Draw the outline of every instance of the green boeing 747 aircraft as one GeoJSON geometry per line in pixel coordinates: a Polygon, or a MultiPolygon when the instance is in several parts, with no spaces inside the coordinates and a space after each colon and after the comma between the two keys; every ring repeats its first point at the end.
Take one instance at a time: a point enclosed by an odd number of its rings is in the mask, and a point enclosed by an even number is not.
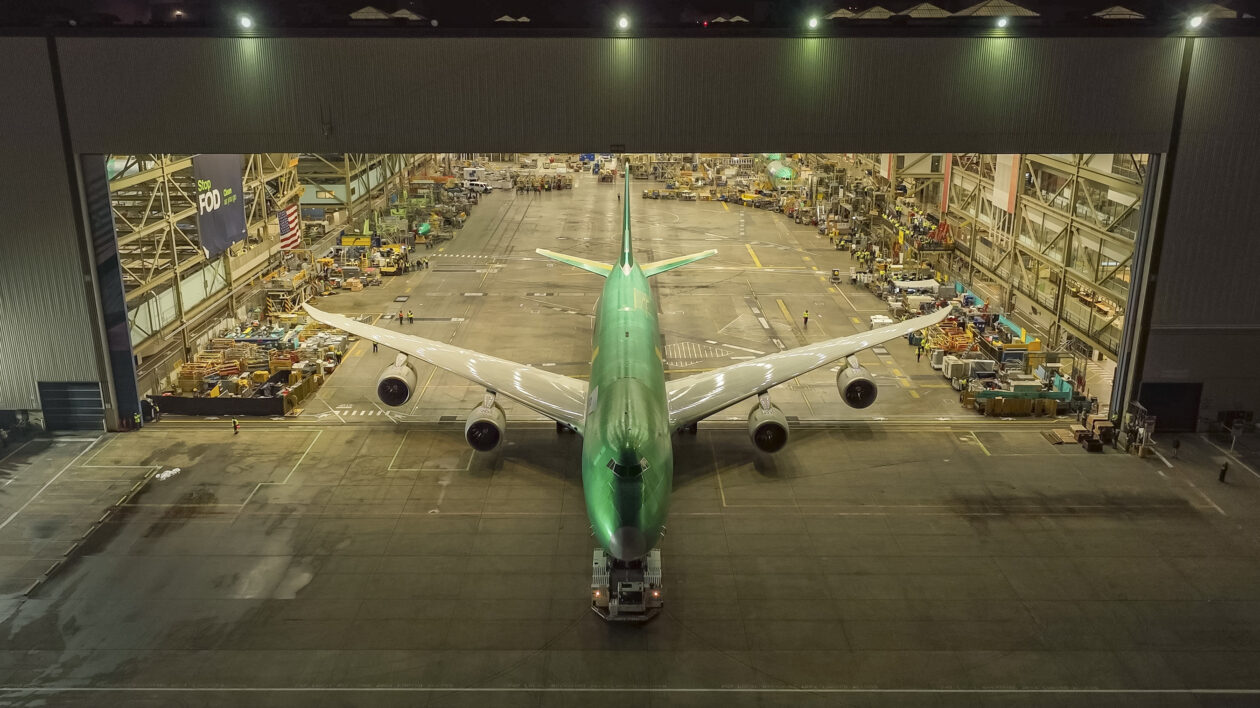
{"type": "Polygon", "coordinates": [[[693,428],[698,421],[748,398],[757,398],[748,416],[750,440],[762,452],[774,453],[785,447],[790,433],[786,417],[769,399],[771,388],[816,369],[841,360],[836,384],[847,405],[862,409],[874,403],[878,387],[852,354],[942,321],[949,308],[888,326],[800,347],[669,381],[665,379],[656,308],[647,279],[716,254],[715,249],[646,264],[636,263],[632,247],[629,180],[627,175],[623,203],[622,239],[615,265],[539,249],[537,253],[606,278],[596,315],[589,381],[585,381],[427,339],[395,332],[306,306],[311,318],[394,349],[400,354],[378,379],[378,397],[389,406],[401,406],[411,398],[418,377],[408,358],[415,357],[485,387],[485,400],[468,415],[465,428],[466,441],[480,453],[494,450],[502,440],[507,421],[496,397],[503,396],[539,412],[583,436],[582,477],[587,510],[597,544],[593,563],[592,606],[605,618],[638,620],[652,617],[663,603],[658,545],[664,533],[672,487],[673,465],[672,435],[693,428]]]}

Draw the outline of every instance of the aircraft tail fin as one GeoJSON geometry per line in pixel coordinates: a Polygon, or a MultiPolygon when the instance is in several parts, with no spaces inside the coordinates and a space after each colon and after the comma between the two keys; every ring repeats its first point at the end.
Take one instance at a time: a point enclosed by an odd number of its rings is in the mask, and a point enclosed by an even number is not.
{"type": "Polygon", "coordinates": [[[607,277],[611,272],[613,267],[612,265],[588,259],[570,255],[562,254],[544,249],[536,249],[536,253],[565,264],[607,277]]]}
{"type": "Polygon", "coordinates": [[[618,265],[627,266],[634,264],[631,229],[630,212],[630,186],[629,161],[622,163],[624,184],[623,188],[624,196],[622,204],[623,212],[622,241],[622,253],[618,265]]]}
{"type": "Polygon", "coordinates": [[[713,256],[718,252],[714,249],[710,249],[697,253],[648,263],[641,266],[643,272],[645,276],[649,277],[713,256]]]}

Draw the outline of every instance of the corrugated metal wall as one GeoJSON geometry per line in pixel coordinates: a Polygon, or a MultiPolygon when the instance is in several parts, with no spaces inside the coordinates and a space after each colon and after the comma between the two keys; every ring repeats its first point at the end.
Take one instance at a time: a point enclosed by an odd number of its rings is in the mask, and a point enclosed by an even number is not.
{"type": "Polygon", "coordinates": [[[88,303],[73,212],[46,44],[41,38],[7,38],[0,41],[0,88],[0,140],[4,147],[5,170],[0,170],[0,409],[38,409],[37,381],[100,381],[90,329],[88,303]]]}
{"type": "Polygon", "coordinates": [[[1219,410],[1260,409],[1260,368],[1255,367],[1260,350],[1260,230],[1257,203],[1260,192],[1260,84],[1255,72],[1260,65],[1260,40],[1222,38],[1196,40],[1181,129],[1176,170],[1173,174],[1144,371],[1147,381],[1205,382],[1202,409],[1206,415],[1219,410]]]}
{"type": "Polygon", "coordinates": [[[59,42],[75,145],[79,152],[452,151],[590,151],[623,143],[629,151],[1161,152],[1168,146],[1181,45],[1178,39],[918,39],[760,38],[709,40],[681,39],[235,39],[69,38],[59,42]],[[158,110],[151,102],[159,95],[167,100],[158,110]]]}
{"type": "MultiPolygon", "coordinates": [[[[589,151],[622,144],[630,151],[1097,152],[1166,152],[1170,140],[1183,39],[481,39],[269,39],[58,38],[73,148],[77,152],[268,152],[589,151]]],[[[1248,289],[1257,250],[1251,205],[1260,189],[1260,137],[1252,127],[1260,110],[1260,87],[1252,72],[1260,63],[1260,43],[1252,39],[1200,39],[1193,67],[1161,261],[1146,373],[1153,380],[1209,381],[1204,408],[1254,407],[1257,380],[1243,367],[1197,357],[1199,348],[1244,353],[1257,352],[1260,302],[1248,289]]],[[[37,378],[97,380],[48,66],[41,39],[0,38],[0,94],[6,98],[0,125],[13,169],[0,176],[0,382],[0,408],[30,406],[37,378]]]]}

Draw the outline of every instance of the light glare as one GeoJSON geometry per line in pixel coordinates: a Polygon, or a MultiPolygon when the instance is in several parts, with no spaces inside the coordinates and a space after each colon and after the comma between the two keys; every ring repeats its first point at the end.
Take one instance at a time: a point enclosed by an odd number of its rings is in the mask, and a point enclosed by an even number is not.
{"type": "Polygon", "coordinates": [[[253,19],[246,15],[243,15],[239,17],[238,21],[241,27],[247,29],[251,28],[253,25],[253,19]]]}
{"type": "Polygon", "coordinates": [[[1008,24],[1008,19],[1004,17],[997,19],[997,26],[1000,28],[1005,28],[1008,24]]]}
{"type": "Polygon", "coordinates": [[[623,30],[628,28],[629,24],[629,19],[625,16],[621,16],[617,22],[618,27],[623,30]]]}
{"type": "Polygon", "coordinates": [[[1189,21],[1189,27],[1196,29],[1202,26],[1204,19],[1202,15],[1194,15],[1189,21]]]}
{"type": "Polygon", "coordinates": [[[817,28],[818,24],[818,19],[815,17],[811,17],[808,22],[808,26],[812,29],[817,28]]]}

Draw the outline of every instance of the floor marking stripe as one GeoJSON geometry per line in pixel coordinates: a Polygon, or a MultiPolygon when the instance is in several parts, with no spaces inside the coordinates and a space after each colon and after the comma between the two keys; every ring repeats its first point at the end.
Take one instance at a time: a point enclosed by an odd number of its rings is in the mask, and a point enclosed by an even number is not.
{"type": "Polygon", "coordinates": [[[991,454],[980,440],[974,431],[968,431],[972,436],[973,440],[978,444],[986,456],[991,456],[991,454]]]}
{"type": "Polygon", "coordinates": [[[776,298],[776,302],[780,308],[789,326],[791,326],[793,322],[793,319],[786,305],[782,299],[776,298]]]}
{"type": "Polygon", "coordinates": [[[1213,508],[1222,516],[1227,516],[1226,512],[1225,512],[1201,490],[1191,481],[1187,478],[1185,480],[1189,486],[1213,508]]]}
{"type": "Polygon", "coordinates": [[[92,449],[101,438],[98,437],[68,463],[50,479],[32,496],[0,524],[0,530],[8,526],[16,517],[32,503],[46,490],[67,470],[73,465],[85,454],[92,449]]]}
{"type": "Polygon", "coordinates": [[[1213,442],[1203,433],[1198,436],[1210,445],[1215,448],[1233,462],[1237,464],[1255,476],[1260,478],[1260,474],[1254,469],[1235,456],[1234,454],[1217,445],[1213,442]]]}
{"type": "Polygon", "coordinates": [[[7,454],[0,458],[0,462],[4,461],[19,451],[24,447],[35,441],[33,439],[25,442],[19,445],[7,454]]]}
{"type": "Polygon", "coordinates": [[[746,248],[751,256],[754,263],[757,268],[763,268],[763,266],[752,247],[751,244],[746,244],[746,248]]]}

